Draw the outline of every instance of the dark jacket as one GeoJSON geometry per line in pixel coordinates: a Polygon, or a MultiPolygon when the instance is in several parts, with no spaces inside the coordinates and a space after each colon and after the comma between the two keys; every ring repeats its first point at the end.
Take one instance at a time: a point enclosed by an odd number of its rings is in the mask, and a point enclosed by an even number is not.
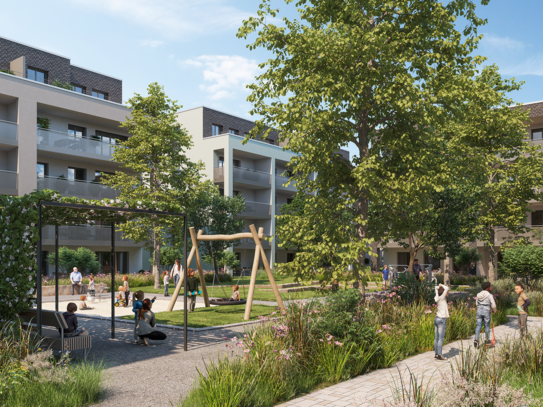
{"type": "Polygon", "coordinates": [[[187,277],[187,288],[189,292],[196,291],[198,291],[198,284],[199,280],[197,278],[193,277],[189,277],[188,279],[187,277]]]}
{"type": "Polygon", "coordinates": [[[75,314],[70,312],[64,312],[63,315],[68,327],[65,331],[64,333],[67,334],[74,332],[77,329],[78,325],[77,318],[75,314]]]}

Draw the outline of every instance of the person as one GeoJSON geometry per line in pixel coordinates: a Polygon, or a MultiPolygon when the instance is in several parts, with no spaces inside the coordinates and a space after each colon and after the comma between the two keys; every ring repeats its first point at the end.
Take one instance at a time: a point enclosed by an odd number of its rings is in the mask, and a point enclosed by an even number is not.
{"type": "Polygon", "coordinates": [[[518,319],[518,326],[520,333],[521,337],[525,337],[527,333],[527,319],[528,315],[527,308],[531,303],[524,292],[524,288],[522,283],[518,282],[515,286],[515,293],[519,296],[517,301],[518,319]]]}
{"type": "Polygon", "coordinates": [[[91,273],[89,277],[88,291],[89,297],[94,297],[95,295],[95,282],[94,275],[91,273]]]}
{"type": "MultiPolygon", "coordinates": [[[[144,296],[144,295],[143,291],[139,290],[137,292],[133,293],[133,299],[132,297],[133,305],[133,310],[135,317],[135,321],[137,324],[138,312],[142,307],[144,296]]],[[[136,333],[136,324],[134,327],[134,338],[135,342],[139,342],[140,340],[136,333]]],[[[154,303],[156,296],[150,302],[154,303]]]]}
{"type": "Polygon", "coordinates": [[[230,298],[231,301],[241,301],[241,299],[239,291],[239,284],[238,286],[237,284],[233,286],[233,293],[231,297],[230,298]]]}
{"type": "Polygon", "coordinates": [[[75,295],[75,286],[81,286],[81,292],[83,287],[82,284],[82,276],[77,267],[73,267],[73,271],[70,275],[71,285],[72,295],[75,295]]]}
{"type": "Polygon", "coordinates": [[[485,327],[486,344],[490,346],[490,322],[491,312],[497,312],[496,304],[494,298],[490,292],[492,291],[492,286],[490,282],[482,282],[482,291],[477,294],[476,300],[477,304],[476,319],[476,328],[474,345],[477,349],[479,346],[479,338],[483,323],[485,327]]]}
{"type": "Polygon", "coordinates": [[[382,275],[384,287],[386,290],[387,284],[387,282],[389,278],[389,273],[388,266],[386,265],[383,266],[382,275]]]}
{"type": "Polygon", "coordinates": [[[413,272],[415,276],[415,279],[420,281],[420,274],[422,271],[422,266],[418,263],[418,259],[415,259],[414,262],[413,268],[413,272]]]}
{"type": "Polygon", "coordinates": [[[88,310],[95,309],[92,307],[88,307],[85,301],[86,301],[86,297],[85,295],[81,295],[80,298],[80,304],[79,309],[82,310],[88,310]]]}
{"type": "Polygon", "coordinates": [[[169,282],[170,278],[169,274],[167,270],[164,270],[163,274],[164,292],[164,296],[169,296],[169,291],[168,293],[169,287],[169,282]]]}
{"type": "Polygon", "coordinates": [[[178,258],[177,260],[176,258],[175,263],[171,270],[171,276],[174,280],[174,286],[177,287],[181,274],[183,269],[178,258]]]}
{"type": "Polygon", "coordinates": [[[129,289],[128,279],[128,275],[124,275],[123,278],[123,284],[125,300],[125,304],[124,307],[127,307],[129,303],[130,287],[129,289]]]}
{"type": "Polygon", "coordinates": [[[189,271],[187,281],[187,289],[188,291],[187,296],[189,297],[190,301],[189,308],[189,312],[194,312],[196,300],[196,296],[198,293],[198,282],[199,282],[197,278],[195,278],[195,274],[194,270],[190,269],[192,271],[189,271]]]}
{"type": "Polygon", "coordinates": [[[435,334],[434,346],[435,358],[440,361],[447,361],[447,358],[442,355],[442,348],[446,332],[446,322],[449,317],[447,299],[449,292],[449,287],[445,285],[439,284],[439,287],[435,287],[436,294],[434,298],[437,308],[437,313],[434,320],[435,334]]]}
{"type": "Polygon", "coordinates": [[[136,323],[136,333],[139,339],[139,343],[148,346],[148,339],[155,340],[165,340],[167,336],[162,332],[154,330],[155,325],[156,327],[155,315],[151,310],[153,301],[145,298],[142,302],[142,307],[138,311],[136,323]]]}
{"type": "Polygon", "coordinates": [[[72,302],[67,305],[67,312],[64,312],[63,315],[67,325],[67,327],[64,331],[64,336],[70,337],[75,336],[82,335],[85,331],[85,327],[78,327],[77,317],[75,313],[78,309],[75,303],[72,302]]]}

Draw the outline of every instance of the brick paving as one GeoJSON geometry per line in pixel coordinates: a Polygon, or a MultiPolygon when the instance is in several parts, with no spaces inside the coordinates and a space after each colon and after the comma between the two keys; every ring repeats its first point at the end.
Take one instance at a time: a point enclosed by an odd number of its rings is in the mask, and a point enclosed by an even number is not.
{"type": "MultiPolygon", "coordinates": [[[[276,407],[315,407],[319,406],[342,407],[362,407],[371,406],[370,400],[392,400],[392,390],[395,382],[399,384],[401,374],[404,379],[404,383],[408,384],[409,370],[416,375],[418,380],[423,376],[425,381],[439,379],[439,370],[448,371],[452,365],[448,362],[439,362],[434,360],[434,352],[430,351],[407,359],[394,365],[390,368],[377,370],[311,393],[304,396],[279,405],[276,407]]],[[[458,341],[448,344],[443,347],[444,356],[453,359],[459,355],[461,350],[473,345],[473,336],[466,340],[458,341]]],[[[495,328],[495,333],[498,344],[503,341],[505,337],[516,334],[517,330],[517,317],[510,317],[510,322],[495,328]]],[[[528,322],[529,330],[543,329],[543,318],[529,317],[528,322]]]]}

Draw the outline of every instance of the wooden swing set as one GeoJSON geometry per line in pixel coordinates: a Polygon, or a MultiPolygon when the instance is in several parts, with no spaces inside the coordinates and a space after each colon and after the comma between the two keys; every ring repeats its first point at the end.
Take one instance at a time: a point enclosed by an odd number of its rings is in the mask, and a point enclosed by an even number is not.
{"type": "MultiPolygon", "coordinates": [[[[230,235],[204,235],[201,229],[196,235],[194,227],[189,228],[192,242],[192,247],[186,264],[190,265],[195,256],[200,282],[202,294],[204,299],[205,307],[210,307],[210,301],[208,295],[199,253],[198,248],[198,243],[204,241],[231,241],[241,239],[253,239],[255,243],[255,254],[251,274],[249,289],[244,316],[244,320],[249,320],[250,317],[256,282],[257,273],[260,260],[262,256],[262,262],[273,290],[276,300],[280,309],[284,311],[284,306],[272,273],[265,253],[261,243],[264,238],[264,229],[259,227],[258,234],[254,225],[250,225],[250,232],[241,233],[230,235]]],[[[174,307],[185,277],[186,269],[182,274],[170,301],[167,311],[172,311],[174,307]]],[[[224,305],[229,304],[226,300],[224,305]]]]}

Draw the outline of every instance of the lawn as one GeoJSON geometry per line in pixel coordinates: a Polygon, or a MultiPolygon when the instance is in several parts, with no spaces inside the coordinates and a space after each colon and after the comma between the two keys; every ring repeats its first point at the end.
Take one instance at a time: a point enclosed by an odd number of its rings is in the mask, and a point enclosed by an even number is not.
{"type": "MultiPolygon", "coordinates": [[[[199,328],[224,325],[242,322],[245,322],[243,318],[245,310],[245,305],[233,305],[231,306],[219,306],[208,308],[197,308],[193,313],[188,313],[188,326],[194,328],[199,328]]],[[[161,324],[182,326],[184,322],[184,310],[178,311],[155,313],[156,323],[161,324]]],[[[250,320],[255,320],[260,316],[268,315],[275,311],[276,307],[272,306],[258,305],[253,305],[252,308],[250,320]]],[[[127,316],[119,318],[132,320],[134,316],[127,316]]]]}

